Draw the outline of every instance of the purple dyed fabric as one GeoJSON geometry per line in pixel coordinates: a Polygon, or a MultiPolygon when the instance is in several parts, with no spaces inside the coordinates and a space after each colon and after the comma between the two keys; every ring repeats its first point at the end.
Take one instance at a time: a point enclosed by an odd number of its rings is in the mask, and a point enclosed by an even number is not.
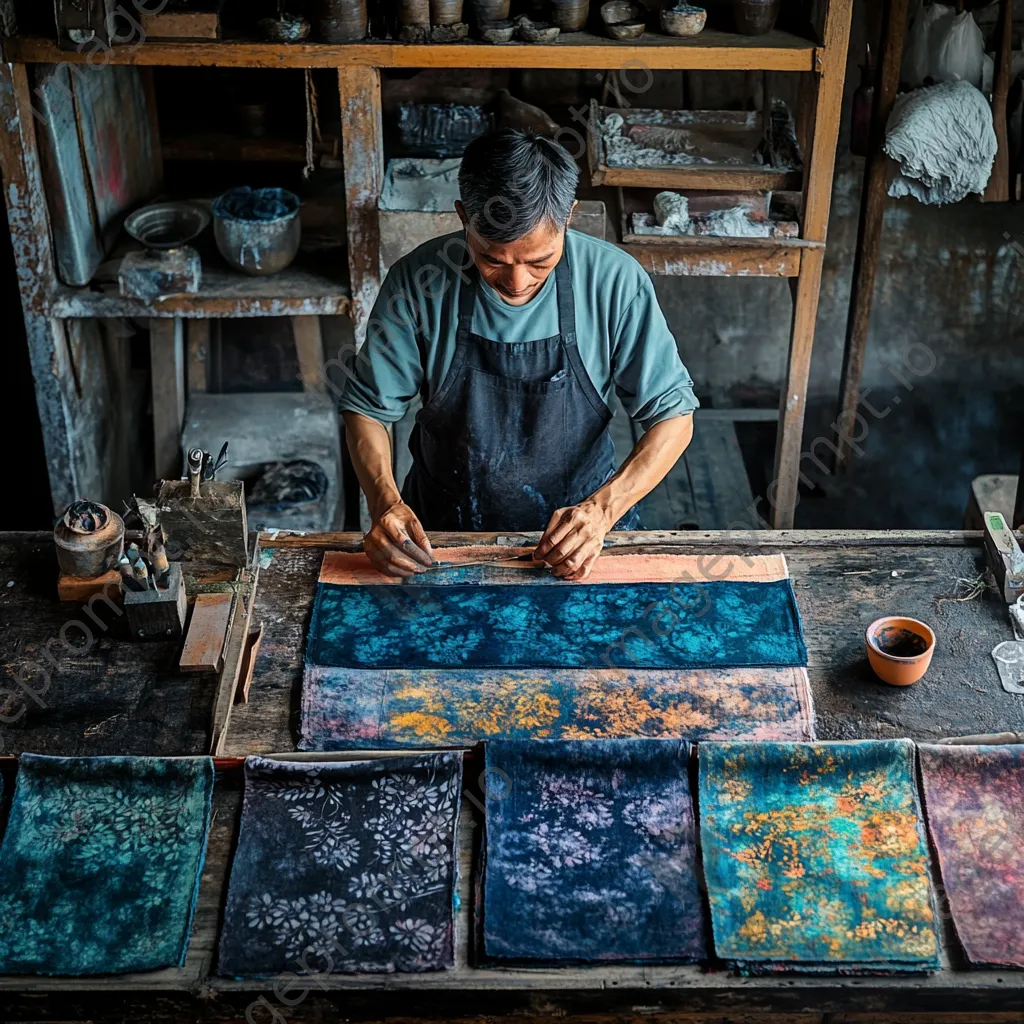
{"type": "Polygon", "coordinates": [[[958,936],[968,959],[975,964],[1006,965],[1024,969],[1024,781],[1024,746],[921,746],[919,752],[925,795],[927,825],[938,856],[944,888],[958,936]]]}
{"type": "Polygon", "coordinates": [[[677,740],[501,741],[486,744],[486,844],[482,921],[478,921],[486,958],[556,961],[694,961],[705,957],[705,919],[697,880],[694,812],[688,772],[689,743],[677,740]]]}

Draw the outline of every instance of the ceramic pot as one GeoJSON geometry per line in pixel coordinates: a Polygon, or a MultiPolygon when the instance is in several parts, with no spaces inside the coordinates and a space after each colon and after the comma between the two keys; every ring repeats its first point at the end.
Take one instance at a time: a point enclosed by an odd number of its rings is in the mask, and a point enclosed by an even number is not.
{"type": "Polygon", "coordinates": [[[510,9],[510,0],[471,0],[471,7],[474,21],[478,26],[498,21],[508,20],[510,9]]]}
{"type": "Polygon", "coordinates": [[[869,664],[880,680],[894,686],[909,686],[921,679],[930,665],[936,644],[935,634],[929,626],[915,619],[888,615],[875,621],[866,630],[866,647],[869,664]]]}
{"type": "Polygon", "coordinates": [[[780,10],[780,0],[734,0],[733,8],[734,22],[736,31],[741,34],[751,36],[766,34],[774,28],[780,10]]]}
{"type": "Polygon", "coordinates": [[[550,20],[552,24],[558,26],[561,31],[566,32],[580,31],[585,28],[589,14],[589,0],[551,0],[550,20]]]}
{"type": "Polygon", "coordinates": [[[682,37],[691,37],[700,33],[704,28],[707,18],[706,9],[681,2],[661,10],[660,17],[661,28],[666,34],[682,37]]]}
{"type": "Polygon", "coordinates": [[[316,22],[317,37],[320,41],[328,43],[339,43],[357,41],[366,37],[368,29],[368,20],[366,0],[319,0],[316,22]]]}
{"type": "Polygon", "coordinates": [[[399,0],[398,9],[398,16],[399,24],[404,26],[411,25],[430,25],[431,5],[429,0],[399,0]]]}
{"type": "Polygon", "coordinates": [[[452,25],[462,22],[463,0],[429,0],[430,22],[433,26],[452,25]]]}

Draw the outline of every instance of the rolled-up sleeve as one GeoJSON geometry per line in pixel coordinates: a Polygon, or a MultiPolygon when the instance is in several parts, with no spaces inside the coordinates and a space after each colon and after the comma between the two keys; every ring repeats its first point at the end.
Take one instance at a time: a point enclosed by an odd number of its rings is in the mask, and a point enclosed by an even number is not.
{"type": "Polygon", "coordinates": [[[628,414],[645,432],[657,424],[671,418],[692,413],[700,405],[693,391],[693,382],[679,355],[676,342],[668,326],[649,278],[644,276],[636,294],[622,314],[613,340],[612,369],[616,392],[628,414]]]}
{"type": "Polygon", "coordinates": [[[339,361],[338,368],[344,377],[339,404],[340,410],[355,412],[385,423],[393,423],[401,420],[411,402],[419,392],[424,377],[417,330],[421,315],[421,296],[409,285],[407,268],[400,262],[392,268],[382,285],[368,322],[366,341],[358,353],[352,348],[345,359],[339,361]]]}

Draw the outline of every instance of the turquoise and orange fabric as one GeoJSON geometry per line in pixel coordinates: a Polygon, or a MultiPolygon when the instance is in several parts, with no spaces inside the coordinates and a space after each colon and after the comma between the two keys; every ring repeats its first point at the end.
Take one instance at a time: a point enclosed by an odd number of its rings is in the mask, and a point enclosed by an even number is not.
{"type": "Polygon", "coordinates": [[[939,949],[927,850],[914,773],[914,747],[910,740],[807,744],[779,743],[705,743],[698,748],[702,848],[716,954],[748,974],[785,970],[855,973],[937,970],[939,949]]]}
{"type": "Polygon", "coordinates": [[[307,668],[302,693],[300,749],[311,751],[469,746],[486,739],[582,739],[661,738],[776,740],[807,741],[815,738],[810,688],[806,668],[769,668],[685,670],[640,670],[507,669],[503,670],[362,670],[313,666],[307,668]]]}
{"type": "Polygon", "coordinates": [[[970,963],[1024,967],[1024,745],[964,746],[920,746],[919,751],[928,829],[938,855],[945,895],[961,945],[970,963]]]}

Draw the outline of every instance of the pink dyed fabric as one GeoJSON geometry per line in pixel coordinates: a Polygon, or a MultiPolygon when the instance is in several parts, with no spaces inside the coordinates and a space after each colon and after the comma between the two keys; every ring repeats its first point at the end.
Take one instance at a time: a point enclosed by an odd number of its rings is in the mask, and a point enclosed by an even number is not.
{"type": "Polygon", "coordinates": [[[943,883],[956,931],[968,959],[973,963],[1024,968],[1024,928],[1021,921],[1024,904],[1024,746],[921,746],[919,750],[929,832],[938,854],[943,883]]]}

